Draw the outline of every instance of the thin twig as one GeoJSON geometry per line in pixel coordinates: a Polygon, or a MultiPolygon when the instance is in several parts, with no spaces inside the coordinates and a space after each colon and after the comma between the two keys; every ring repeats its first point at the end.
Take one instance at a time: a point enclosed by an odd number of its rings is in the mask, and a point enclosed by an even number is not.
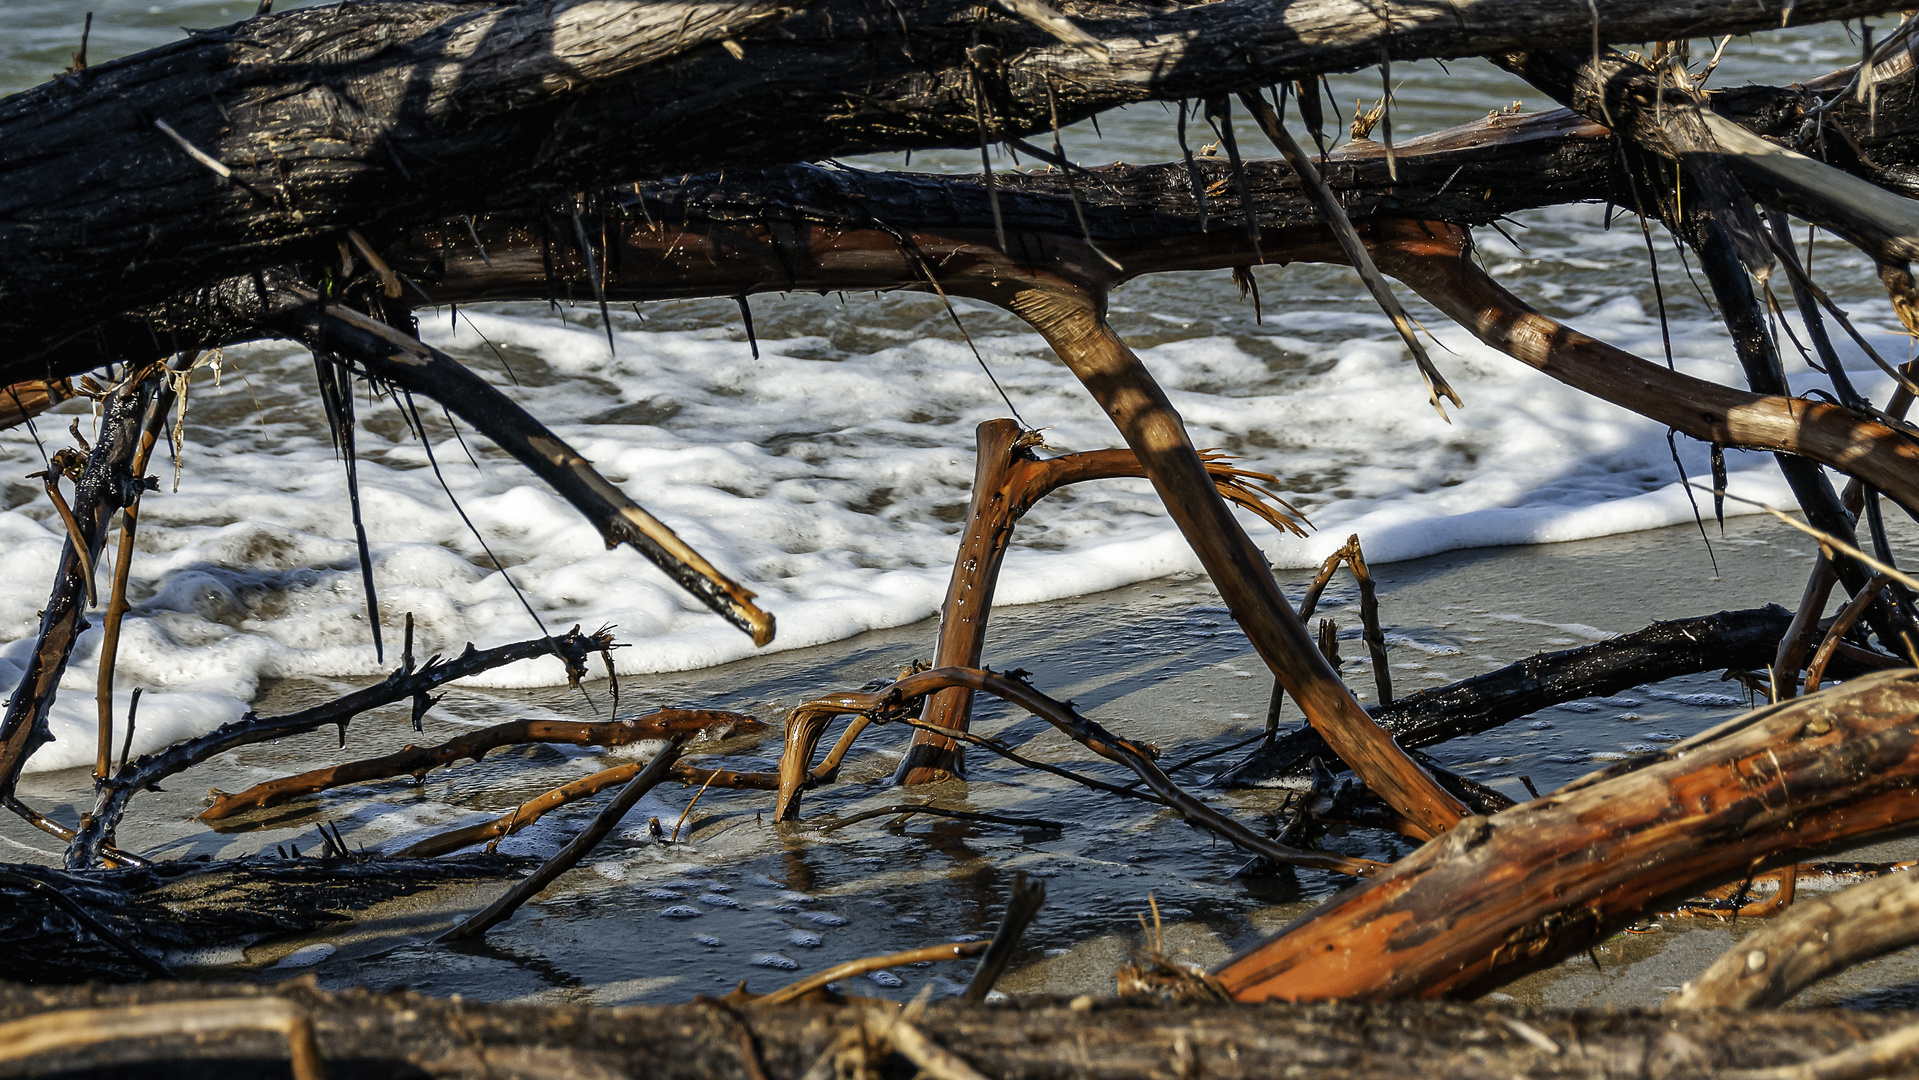
{"type": "Polygon", "coordinates": [[[516,909],[535,896],[582,859],[613,830],[644,794],[666,777],[677,757],[686,736],[676,736],[639,774],[635,776],[583,831],[531,875],[509,889],[506,894],[437,939],[440,944],[482,936],[488,929],[511,916],[516,909]]]}

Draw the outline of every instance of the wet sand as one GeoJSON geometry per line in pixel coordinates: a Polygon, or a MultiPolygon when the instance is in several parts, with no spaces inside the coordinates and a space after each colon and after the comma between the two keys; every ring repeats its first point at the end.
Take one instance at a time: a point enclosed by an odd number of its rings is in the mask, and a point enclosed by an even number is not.
{"type": "MultiPolygon", "coordinates": [[[[313,972],[326,987],[407,985],[436,994],[603,1003],[682,1000],[747,981],[758,992],[847,959],[993,932],[1015,871],[1044,878],[1049,899],[1001,988],[1012,994],[1109,993],[1153,896],[1166,923],[1165,951],[1210,966],[1289,921],[1346,883],[1317,871],[1242,876],[1248,858],[1147,804],[1129,803],[974,752],[967,780],[905,791],[886,785],[908,733],[886,728],[865,735],[835,785],[807,794],[801,823],[774,825],[769,794],[709,790],[687,814],[694,791],[673,786],[650,793],[605,847],[482,942],[449,948],[426,943],[435,931],[493,896],[497,884],[442,890],[366,910],[353,925],[216,956],[171,958],[204,977],[282,977],[313,972]],[[918,816],[901,826],[879,817],[824,835],[818,827],[862,810],[930,798],[944,806],[1056,820],[1062,830],[1029,830],[918,816]],[[649,816],[671,830],[684,813],[677,844],[650,839],[649,816]]],[[[1375,568],[1397,693],[1453,682],[1543,650],[1570,647],[1662,619],[1796,600],[1812,557],[1809,541],[1775,521],[1755,516],[1710,529],[1719,575],[1691,526],[1550,546],[1465,551],[1375,568]]],[[[243,817],[240,830],[217,834],[191,821],[210,787],[232,792],[274,775],[446,738],[512,717],[606,718],[611,704],[602,681],[579,692],[453,690],[415,735],[401,706],[361,717],[341,752],[331,731],[228,754],[135,801],[121,844],[163,858],[238,856],[290,844],[317,850],[321,821],[340,826],[351,845],[373,853],[513,806],[625,754],[546,747],[506,750],[430,775],[328,793],[243,817]]],[[[996,611],[987,653],[991,666],[1028,668],[1038,686],[1177,760],[1245,738],[1262,727],[1271,683],[1204,579],[1174,578],[1058,604],[996,611]]],[[[1746,694],[1714,672],[1611,698],[1572,703],[1431,751],[1445,764],[1523,799],[1522,773],[1544,790],[1744,710],[1746,694]]],[[[702,671],[623,681],[620,716],[665,704],[737,709],[773,722],[800,700],[882,679],[931,652],[931,622],[702,671]]],[[[1510,997],[1547,1005],[1654,1004],[1751,928],[1691,918],[1609,941],[1595,952],[1507,986],[1510,997]]],[[[1027,754],[1123,783],[1132,779],[1033,719],[985,701],[975,724],[1027,754]]],[[[1803,1000],[1908,1006],[1919,1001],[1919,965],[1895,955],[1809,991],[1803,1000]]],[[[1347,681],[1368,701],[1373,683],[1358,636],[1357,591],[1342,572],[1319,608],[1340,626],[1347,681]]],[[[1258,828],[1276,825],[1284,791],[1208,789],[1211,763],[1179,773],[1181,780],[1258,828]]],[[[968,971],[955,964],[908,967],[858,981],[858,991],[896,997],[958,988],[968,971]]],[[[553,815],[499,845],[503,853],[550,854],[593,813],[590,805],[553,815]]],[[[87,782],[74,771],[27,776],[22,797],[69,821],[87,782]]],[[[773,767],[778,730],[757,739],[693,745],[688,754],[744,769],[773,767]]],[[[10,819],[0,824],[7,859],[51,862],[56,844],[10,819]]],[[[1410,851],[1399,838],[1361,831],[1330,836],[1326,846],[1376,859],[1410,851]]],[[[306,682],[271,687],[257,707],[279,712],[346,689],[306,682]]],[[[1919,842],[1877,844],[1854,858],[1914,858],[1919,842]]],[[[1902,557],[1916,548],[1909,523],[1896,539],[1902,557]]],[[[1281,575],[1295,598],[1307,575],[1281,575]]]]}

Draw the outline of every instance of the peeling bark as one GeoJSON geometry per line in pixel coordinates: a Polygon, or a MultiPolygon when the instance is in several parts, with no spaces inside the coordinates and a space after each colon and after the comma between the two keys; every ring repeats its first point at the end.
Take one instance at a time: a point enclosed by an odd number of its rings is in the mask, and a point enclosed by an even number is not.
{"type": "Polygon", "coordinates": [[[1919,824],[1919,673],[1910,669],[1865,676],[1848,684],[1752,712],[1693,737],[1648,760],[1602,770],[1531,803],[1485,818],[1475,817],[1365,882],[1333,898],[1215,972],[1237,1000],[1354,998],[1471,997],[1586,948],[1634,919],[1712,886],[1866,839],[1910,834],[1919,824]]]}

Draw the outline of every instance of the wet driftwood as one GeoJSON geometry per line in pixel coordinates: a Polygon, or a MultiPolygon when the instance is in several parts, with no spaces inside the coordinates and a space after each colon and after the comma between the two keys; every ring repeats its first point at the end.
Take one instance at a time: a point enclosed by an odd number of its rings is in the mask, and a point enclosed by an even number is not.
{"type": "Polygon", "coordinates": [[[437,859],[341,857],[337,852],[330,857],[284,858],[265,857],[217,862],[176,860],[133,869],[75,872],[30,865],[0,866],[0,949],[5,952],[4,979],[24,983],[75,983],[89,981],[152,978],[154,962],[165,964],[171,956],[212,950],[227,951],[258,941],[351,921],[354,911],[382,901],[449,884],[511,878],[534,868],[538,860],[492,855],[437,859]],[[38,881],[65,898],[64,905],[29,883],[38,881]],[[92,923],[103,924],[125,944],[103,938],[92,923]]]}
{"type": "MultiPolygon", "coordinates": [[[[1793,619],[1783,607],[1770,607],[1655,623],[1647,628],[1587,646],[1536,655],[1498,669],[1445,686],[1423,690],[1386,704],[1367,707],[1374,719],[1403,746],[1414,749],[1494,728],[1550,706],[1589,697],[1609,695],[1687,674],[1726,669],[1764,669],[1793,619]]],[[[1300,728],[1264,744],[1247,759],[1216,778],[1215,783],[1231,785],[1303,773],[1314,757],[1330,760],[1331,754],[1311,728],[1300,728]]]]}
{"type": "Polygon", "coordinates": [[[1830,895],[1798,900],[1787,913],[1741,940],[1706,971],[1692,979],[1667,1001],[1667,1009],[1762,1008],[1782,1006],[1804,988],[1850,966],[1919,942],[1919,879],[1908,870],[1888,874],[1830,895]]]}
{"type": "Polygon", "coordinates": [[[1582,950],[1638,917],[1704,889],[1870,837],[1904,835],[1919,827],[1919,672],[1907,670],[1869,675],[1820,693],[1760,709],[1676,744],[1647,763],[1627,762],[1491,818],[1475,817],[1359,886],[1345,891],[1215,972],[1234,997],[1247,1000],[1471,996],[1582,950]]]}
{"type": "Polygon", "coordinates": [[[0,1075],[20,1076],[148,1069],[175,1076],[231,1076],[236,1070],[280,1072],[288,1067],[288,1019],[307,1021],[325,1076],[541,1077],[545,1080],[609,1080],[616,1077],[795,1080],[813,1070],[905,1080],[913,1076],[1138,1079],[1169,1077],[1457,1078],[1512,1077],[1751,1077],[1743,1071],[1823,1061],[1907,1032],[1919,1015],[1821,1011],[1666,1013],[1630,1011],[1544,1012],[1431,1003],[1290,1005],[1151,1005],[1112,1003],[1076,1008],[1045,1000],[1020,1006],[938,1005],[902,1021],[894,1006],[817,1002],[748,1009],[723,1001],[615,1009],[449,1002],[410,994],[324,993],[297,982],[274,988],[181,984],[109,989],[0,990],[0,1075]],[[839,1040],[864,1028],[870,1039],[852,1052],[839,1040]],[[195,1035],[164,1035],[170,1023],[195,1035]],[[39,1051],[31,1062],[16,1056],[26,1047],[39,1051]]]}

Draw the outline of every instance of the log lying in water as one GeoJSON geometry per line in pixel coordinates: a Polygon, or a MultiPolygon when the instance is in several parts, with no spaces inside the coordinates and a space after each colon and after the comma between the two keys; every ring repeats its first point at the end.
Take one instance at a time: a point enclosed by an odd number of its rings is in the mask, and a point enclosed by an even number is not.
{"type": "MultiPolygon", "coordinates": [[[[1370,705],[1367,712],[1403,746],[1410,750],[1491,729],[1550,706],[1587,697],[1607,695],[1681,675],[1732,668],[1764,669],[1792,620],[1792,613],[1775,605],[1759,608],[1655,623],[1641,630],[1583,647],[1538,654],[1482,675],[1408,695],[1386,705],[1370,705]]],[[[1215,784],[1238,785],[1285,775],[1304,775],[1306,763],[1316,757],[1330,761],[1331,753],[1309,727],[1285,733],[1215,780],[1215,784]]]]}
{"type": "Polygon", "coordinates": [[[153,969],[94,931],[87,920],[19,879],[37,880],[52,888],[149,959],[163,961],[168,954],[239,947],[264,938],[299,933],[350,920],[353,910],[441,885],[512,877],[537,865],[537,860],[494,855],[477,855],[443,859],[265,858],[212,862],[178,860],[132,869],[75,872],[30,865],[6,865],[0,880],[0,951],[7,957],[3,977],[20,982],[56,984],[150,978],[153,969]]]}
{"type": "Polygon", "coordinates": [[[1700,890],[1867,838],[1910,834],[1919,823],[1919,670],[1871,674],[1827,691],[1760,709],[1677,744],[1648,763],[1623,763],[1492,818],[1474,817],[1364,883],[1335,897],[1216,972],[1228,990],[1241,1000],[1472,996],[1582,950],[1638,917],[1700,890]]]}
{"type": "MultiPolygon", "coordinates": [[[[901,1078],[922,1075],[919,1062],[942,1052],[966,1068],[931,1075],[1116,1080],[1200,1076],[1225,1080],[1275,1076],[1481,1080],[1487,1076],[1572,1078],[1734,1076],[1731,1070],[1798,1065],[1909,1029],[1919,1014],[1828,1010],[1670,1014],[1637,1011],[1535,1012],[1441,1003],[1175,1006],[1109,1002],[1079,1009],[1044,1001],[1020,1007],[939,1005],[912,1019],[863,1075],[901,1078]]],[[[659,1080],[795,1080],[823,1061],[832,1076],[834,1041],[867,1021],[875,1035],[896,1017],[891,1006],[811,1002],[748,1010],[710,999],[679,1006],[607,1009],[446,1001],[411,994],[323,993],[302,982],[268,988],[164,982],[136,988],[0,989],[0,1072],[44,1074],[143,1068],[174,1076],[218,1077],[287,1067],[288,1037],[255,1019],[275,1006],[284,1017],[310,1021],[319,1063],[329,1076],[541,1077],[545,1080],[600,1080],[641,1076],[659,1080]],[[168,1016],[205,1027],[199,1036],[147,1034],[112,1042],[88,1041],[97,1034],[168,1016]],[[38,1034],[40,1054],[29,1064],[9,1059],[9,1049],[29,1046],[38,1034]]]]}

